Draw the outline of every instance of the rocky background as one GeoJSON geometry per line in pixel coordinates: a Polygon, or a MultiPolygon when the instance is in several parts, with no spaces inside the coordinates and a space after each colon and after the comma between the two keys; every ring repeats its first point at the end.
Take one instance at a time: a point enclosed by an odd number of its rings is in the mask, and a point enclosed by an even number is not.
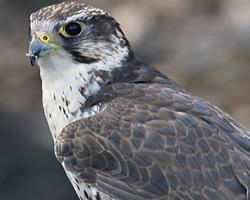
{"type": "MultiPolygon", "coordinates": [[[[204,98],[221,107],[250,129],[250,9],[250,0],[153,0],[87,0],[83,2],[107,9],[121,24],[124,31],[128,37],[137,55],[158,68],[176,81],[193,94],[204,98]]],[[[39,0],[35,1],[29,0],[0,0],[0,146],[0,199],[7,200],[42,200],[46,199],[61,200],[77,200],[72,188],[61,167],[54,157],[52,140],[42,111],[39,69],[30,67],[28,60],[25,56],[27,49],[29,14],[42,6],[61,1],[39,0]]]]}

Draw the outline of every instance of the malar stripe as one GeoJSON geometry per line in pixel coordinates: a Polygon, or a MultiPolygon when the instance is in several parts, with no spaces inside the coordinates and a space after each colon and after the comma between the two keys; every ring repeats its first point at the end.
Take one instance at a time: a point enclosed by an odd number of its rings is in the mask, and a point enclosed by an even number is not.
{"type": "Polygon", "coordinates": [[[81,53],[77,51],[68,49],[68,50],[72,56],[74,60],[75,61],[79,63],[90,64],[95,63],[100,61],[100,59],[89,57],[81,55],[81,53]]]}

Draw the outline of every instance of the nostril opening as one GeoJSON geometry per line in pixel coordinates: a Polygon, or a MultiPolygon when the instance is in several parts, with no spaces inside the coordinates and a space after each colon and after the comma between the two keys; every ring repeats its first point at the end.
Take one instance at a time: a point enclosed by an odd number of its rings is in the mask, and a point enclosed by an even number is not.
{"type": "Polygon", "coordinates": [[[43,36],[43,40],[46,41],[48,40],[48,36],[43,36]]]}

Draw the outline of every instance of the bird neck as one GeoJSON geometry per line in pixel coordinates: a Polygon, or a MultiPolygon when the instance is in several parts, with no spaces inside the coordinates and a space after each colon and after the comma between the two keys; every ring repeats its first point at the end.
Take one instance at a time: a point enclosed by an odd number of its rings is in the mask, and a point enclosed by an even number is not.
{"type": "Polygon", "coordinates": [[[54,140],[57,136],[65,126],[79,119],[84,118],[95,115],[97,112],[101,112],[106,106],[100,104],[90,107],[86,108],[85,104],[87,99],[92,96],[98,93],[101,89],[110,79],[111,69],[105,68],[99,70],[100,66],[93,66],[82,64],[76,65],[70,64],[72,65],[67,66],[68,68],[64,70],[58,70],[54,71],[51,67],[49,70],[47,65],[46,68],[40,67],[41,68],[40,72],[42,80],[42,86],[43,104],[45,115],[47,120],[54,140]]]}

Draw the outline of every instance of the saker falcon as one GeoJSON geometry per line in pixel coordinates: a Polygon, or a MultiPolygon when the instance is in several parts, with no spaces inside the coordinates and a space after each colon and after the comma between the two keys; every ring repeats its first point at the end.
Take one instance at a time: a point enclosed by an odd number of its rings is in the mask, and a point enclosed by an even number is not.
{"type": "Polygon", "coordinates": [[[39,65],[42,82],[42,91],[44,111],[54,140],[56,156],[63,166],[76,192],[80,199],[103,200],[119,199],[126,200],[250,200],[250,135],[248,130],[226,113],[208,102],[191,95],[173,81],[151,66],[136,58],[125,36],[116,20],[103,10],[79,3],[73,2],[65,2],[43,8],[32,14],[30,18],[30,34],[31,38],[28,55],[32,65],[39,65]]]}

